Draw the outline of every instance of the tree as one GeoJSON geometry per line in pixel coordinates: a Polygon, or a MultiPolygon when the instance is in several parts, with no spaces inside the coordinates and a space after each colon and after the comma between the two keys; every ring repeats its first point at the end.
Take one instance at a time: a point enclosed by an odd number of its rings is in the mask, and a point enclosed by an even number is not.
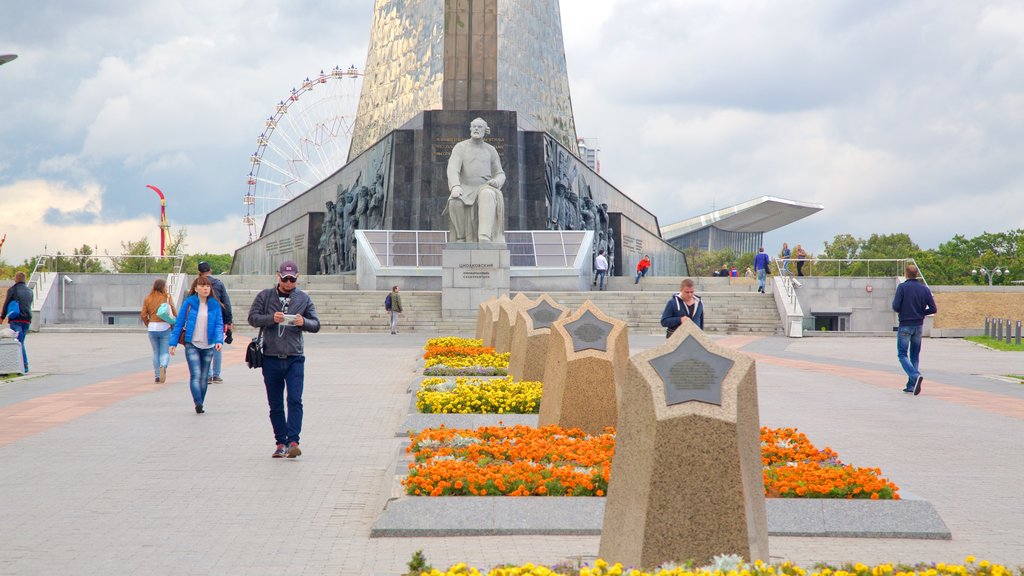
{"type": "Polygon", "coordinates": [[[152,253],[148,239],[144,237],[134,243],[133,241],[121,242],[122,252],[120,257],[113,257],[112,260],[114,270],[119,273],[144,273],[152,271],[150,257],[152,253]]]}
{"type": "Polygon", "coordinates": [[[74,254],[78,258],[74,258],[72,265],[75,271],[82,273],[100,273],[105,271],[100,260],[88,257],[94,254],[93,248],[84,243],[81,248],[74,250],[74,254]]]}

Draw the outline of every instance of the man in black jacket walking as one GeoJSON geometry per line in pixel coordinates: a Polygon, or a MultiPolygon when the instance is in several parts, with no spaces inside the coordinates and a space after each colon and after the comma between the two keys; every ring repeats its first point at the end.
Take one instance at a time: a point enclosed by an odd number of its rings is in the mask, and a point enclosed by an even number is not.
{"type": "Polygon", "coordinates": [[[899,322],[897,347],[899,362],[909,378],[903,392],[920,395],[923,378],[919,370],[919,364],[924,318],[937,312],[937,307],[931,292],[919,279],[919,270],[914,264],[907,264],[905,268],[906,281],[898,285],[891,309],[898,313],[899,322]]]}
{"type": "Polygon", "coordinates": [[[24,343],[32,321],[31,308],[33,301],[33,294],[26,284],[26,276],[24,272],[16,272],[15,277],[15,284],[8,289],[0,316],[0,324],[5,318],[8,322],[11,329],[15,331],[22,348],[24,368],[24,373],[29,373],[29,365],[24,343]],[[12,302],[17,302],[18,314],[8,318],[8,311],[12,302]]]}
{"type": "Polygon", "coordinates": [[[299,446],[303,414],[302,396],[304,384],[304,362],[303,332],[317,333],[320,329],[320,322],[311,298],[296,286],[299,274],[296,262],[284,261],[279,268],[277,287],[262,290],[255,298],[249,312],[248,321],[251,326],[261,328],[264,341],[264,352],[262,370],[269,406],[269,413],[276,441],[273,458],[294,458],[302,454],[299,446]],[[287,414],[284,394],[287,390],[287,414]]]}

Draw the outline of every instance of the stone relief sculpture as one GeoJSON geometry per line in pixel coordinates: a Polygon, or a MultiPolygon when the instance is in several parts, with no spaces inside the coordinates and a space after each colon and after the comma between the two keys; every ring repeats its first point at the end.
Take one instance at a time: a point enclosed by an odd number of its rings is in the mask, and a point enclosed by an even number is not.
{"type": "Polygon", "coordinates": [[[548,216],[547,229],[552,230],[592,230],[595,238],[592,250],[595,257],[599,250],[604,250],[609,262],[609,269],[613,271],[617,254],[614,236],[614,230],[610,225],[607,203],[595,203],[591,186],[587,179],[585,171],[580,170],[577,164],[579,160],[562,148],[552,138],[547,138],[545,149],[545,177],[548,193],[548,216]]]}
{"type": "Polygon", "coordinates": [[[500,189],[506,180],[499,156],[495,148],[483,140],[490,128],[482,118],[475,118],[470,125],[471,137],[456,144],[453,148],[447,167],[447,176],[450,195],[445,210],[449,216],[450,225],[449,242],[504,242],[504,199],[500,189]]]}
{"type": "Polygon", "coordinates": [[[327,201],[321,236],[318,243],[319,259],[319,274],[334,274],[356,270],[355,229],[369,230],[382,229],[384,222],[384,211],[388,193],[388,160],[391,153],[389,141],[377,156],[372,157],[368,165],[370,170],[358,172],[351,184],[339,184],[336,189],[336,201],[327,201]],[[364,172],[375,174],[373,183],[369,186],[362,184],[364,172]]]}

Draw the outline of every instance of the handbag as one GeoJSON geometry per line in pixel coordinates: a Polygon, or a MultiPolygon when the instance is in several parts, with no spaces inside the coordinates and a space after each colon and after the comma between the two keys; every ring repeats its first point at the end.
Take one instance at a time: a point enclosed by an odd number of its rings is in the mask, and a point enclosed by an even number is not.
{"type": "Polygon", "coordinates": [[[168,323],[174,323],[176,319],[171,310],[169,303],[166,302],[159,305],[156,311],[156,315],[162,320],[168,323]]]}
{"type": "Polygon", "coordinates": [[[246,349],[245,361],[248,367],[251,369],[261,368],[263,364],[263,329],[261,328],[258,335],[251,340],[246,349]]]}
{"type": "Polygon", "coordinates": [[[182,327],[178,342],[179,345],[183,345],[186,344],[185,336],[187,325],[187,319],[188,307],[187,305],[184,312],[185,316],[185,323],[182,327]]]}

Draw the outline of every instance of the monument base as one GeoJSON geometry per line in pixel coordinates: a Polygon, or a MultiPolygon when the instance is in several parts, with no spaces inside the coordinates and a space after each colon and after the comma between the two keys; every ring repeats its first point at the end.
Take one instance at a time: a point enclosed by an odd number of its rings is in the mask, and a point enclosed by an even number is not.
{"type": "Polygon", "coordinates": [[[510,253],[505,243],[448,243],[442,251],[442,318],[469,318],[476,317],[480,304],[491,297],[495,298],[510,291],[510,253]]]}

